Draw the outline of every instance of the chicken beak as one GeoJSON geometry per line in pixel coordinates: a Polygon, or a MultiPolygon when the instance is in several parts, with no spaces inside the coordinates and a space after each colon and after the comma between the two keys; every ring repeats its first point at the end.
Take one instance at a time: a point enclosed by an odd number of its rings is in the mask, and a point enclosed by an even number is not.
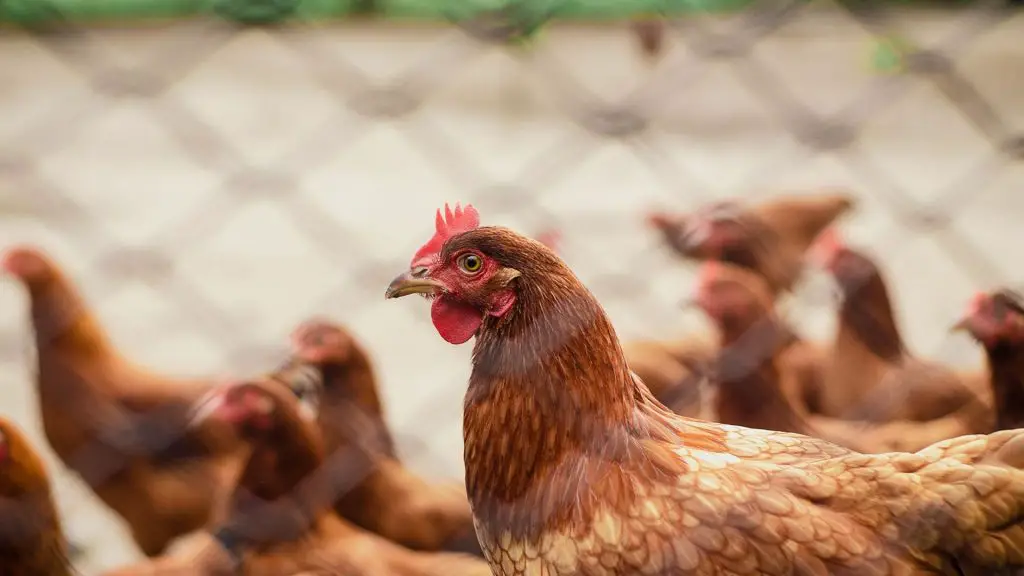
{"type": "Polygon", "coordinates": [[[965,316],[958,321],[949,328],[949,333],[955,333],[964,331],[968,329],[970,322],[970,318],[965,316]]]}
{"type": "Polygon", "coordinates": [[[683,310],[689,310],[694,308],[698,308],[702,305],[698,296],[695,295],[684,299],[679,302],[679,307],[683,310]]]}
{"type": "Polygon", "coordinates": [[[396,277],[389,285],[385,293],[385,298],[390,299],[402,297],[411,294],[434,294],[440,291],[443,287],[442,283],[425,276],[426,268],[419,267],[408,271],[396,277]]]}

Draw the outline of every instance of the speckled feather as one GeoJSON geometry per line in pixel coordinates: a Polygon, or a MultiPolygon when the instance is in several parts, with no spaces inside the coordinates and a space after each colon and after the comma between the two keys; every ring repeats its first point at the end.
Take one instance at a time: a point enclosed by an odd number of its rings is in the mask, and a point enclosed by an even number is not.
{"type": "Polygon", "coordinates": [[[519,274],[496,275],[494,289],[514,287],[517,303],[504,318],[486,318],[477,336],[464,417],[466,480],[480,541],[495,576],[754,575],[773,576],[824,575],[1012,574],[1024,566],[1024,473],[1006,464],[1024,438],[1024,430],[952,439],[913,454],[864,455],[806,436],[716,424],[676,416],[663,407],[627,368],[614,329],[594,297],[555,255],[538,243],[503,228],[479,228],[448,239],[438,257],[442,264],[470,246],[519,274]]]}

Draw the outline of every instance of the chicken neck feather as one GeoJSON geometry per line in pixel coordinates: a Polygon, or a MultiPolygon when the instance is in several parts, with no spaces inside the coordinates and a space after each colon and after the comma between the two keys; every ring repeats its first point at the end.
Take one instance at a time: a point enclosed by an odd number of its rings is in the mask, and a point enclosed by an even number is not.
{"type": "Polygon", "coordinates": [[[1024,427],[1024,347],[1019,343],[1001,342],[985,349],[991,375],[991,381],[995,406],[997,429],[1008,429],[1024,427]]]}

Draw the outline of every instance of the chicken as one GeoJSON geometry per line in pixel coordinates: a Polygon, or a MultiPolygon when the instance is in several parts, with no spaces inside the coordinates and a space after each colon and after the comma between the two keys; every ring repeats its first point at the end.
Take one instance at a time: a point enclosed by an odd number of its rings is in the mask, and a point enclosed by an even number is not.
{"type": "Polygon", "coordinates": [[[1004,288],[987,294],[977,294],[972,300],[967,311],[954,328],[967,330],[984,347],[988,365],[995,412],[995,428],[1000,430],[1024,427],[1024,299],[1017,293],[1004,288]]]}
{"type": "Polygon", "coordinates": [[[897,422],[882,425],[868,422],[852,422],[809,413],[806,407],[816,405],[816,399],[805,396],[815,382],[808,380],[807,359],[811,344],[800,339],[777,315],[772,294],[766,280],[752,271],[730,264],[707,262],[702,266],[695,301],[714,321],[722,337],[720,351],[710,367],[703,368],[715,385],[713,407],[704,419],[746,427],[798,433],[822,438],[861,452],[886,452],[905,445],[907,439],[946,431],[929,428],[921,431],[922,424],[897,422]]]}
{"type": "Polygon", "coordinates": [[[50,480],[42,460],[22,431],[6,418],[0,417],[0,532],[0,572],[6,576],[70,576],[74,572],[68,559],[68,547],[53,499],[50,480]]]}
{"type": "Polygon", "coordinates": [[[348,331],[323,319],[311,319],[300,325],[292,334],[292,360],[272,376],[291,388],[312,414],[318,414],[318,421],[329,454],[345,454],[346,467],[336,479],[339,497],[334,509],[346,520],[409,548],[426,551],[445,550],[481,554],[476,538],[465,490],[461,485],[428,482],[405,467],[398,457],[393,440],[384,420],[382,404],[377,391],[376,376],[367,352],[348,331]]]}
{"type": "Polygon", "coordinates": [[[768,279],[773,292],[789,291],[800,278],[804,265],[804,255],[817,236],[837,219],[854,207],[854,200],[848,192],[841,191],[801,196],[780,196],[756,206],[745,206],[734,200],[727,200],[708,205],[692,214],[675,215],[662,212],[650,213],[647,221],[659,231],[670,247],[684,258],[700,260],[716,259],[753,269],[768,279]]]}
{"type": "MultiPolygon", "coordinates": [[[[746,207],[735,201],[718,202],[688,215],[676,215],[660,212],[650,213],[648,220],[675,251],[685,258],[700,260],[717,259],[753,270],[766,278],[774,295],[791,289],[798,279],[803,266],[803,255],[816,236],[836,219],[854,207],[853,198],[845,191],[808,196],[782,196],[754,207],[746,207]]],[[[624,348],[630,368],[641,377],[658,399],[681,415],[707,417],[702,411],[705,379],[699,368],[709,362],[718,351],[713,339],[697,334],[681,338],[666,340],[643,339],[625,343],[624,348]]],[[[815,397],[822,378],[823,351],[797,338],[792,351],[788,352],[792,368],[800,372],[799,380],[808,388],[803,393],[809,400],[815,397]]]]}
{"type": "Polygon", "coordinates": [[[787,352],[793,349],[797,337],[776,314],[773,295],[766,280],[754,272],[734,265],[708,262],[702,266],[697,285],[695,301],[713,321],[722,337],[712,373],[716,385],[714,419],[720,423],[815,435],[800,409],[808,402],[799,396],[804,392],[804,385],[797,380],[800,373],[794,370],[781,370],[787,360],[787,352]]]}
{"type": "Polygon", "coordinates": [[[675,415],[657,401],[628,368],[612,324],[594,296],[556,255],[541,244],[501,227],[480,227],[476,209],[457,207],[437,216],[437,233],[415,254],[409,270],[394,278],[385,292],[386,299],[421,293],[430,299],[432,324],[444,340],[457,345],[476,337],[464,410],[466,482],[479,539],[495,576],[596,576],[717,574],[800,575],[1011,575],[1024,567],[1024,471],[1009,466],[1003,457],[1024,443],[1024,430],[955,438],[914,454],[863,455],[807,436],[711,423],[675,415]]]}
{"type": "Polygon", "coordinates": [[[983,374],[962,374],[945,366],[918,358],[909,351],[900,333],[886,284],[878,267],[868,256],[844,245],[834,228],[822,234],[810,255],[832,274],[842,295],[837,330],[821,396],[821,414],[832,417],[877,422],[897,420],[926,421],[952,416],[963,423],[959,434],[990,431],[992,417],[983,374]]]}
{"type": "Polygon", "coordinates": [[[173,539],[203,527],[215,517],[217,502],[225,497],[238,471],[241,445],[231,430],[213,425],[186,433],[186,418],[189,408],[212,384],[206,381],[167,378],[145,370],[121,356],[72,284],[47,256],[34,248],[18,247],[6,251],[0,259],[0,267],[21,281],[28,290],[37,354],[37,382],[43,428],[47,440],[62,462],[85,480],[102,500],[126,521],[137,544],[147,556],[159,555],[173,539]]]}
{"type": "Polygon", "coordinates": [[[272,378],[252,381],[227,384],[197,404],[194,414],[197,423],[212,419],[236,425],[253,450],[232,496],[226,522],[212,532],[205,546],[198,546],[189,555],[178,555],[112,572],[111,576],[137,576],[153,574],[193,574],[197,576],[236,574],[248,576],[288,576],[300,573],[353,576],[490,576],[486,564],[475,557],[459,554],[414,552],[357,527],[340,518],[330,506],[335,498],[332,474],[347,464],[339,453],[326,458],[326,445],[313,414],[304,409],[288,389],[272,378]]]}

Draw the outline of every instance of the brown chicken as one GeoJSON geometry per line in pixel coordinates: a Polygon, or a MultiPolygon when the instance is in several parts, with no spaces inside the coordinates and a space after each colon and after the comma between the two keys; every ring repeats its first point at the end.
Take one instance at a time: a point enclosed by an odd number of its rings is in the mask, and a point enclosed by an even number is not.
{"type": "MultiPolygon", "coordinates": [[[[919,358],[910,352],[901,335],[886,284],[876,263],[869,256],[843,245],[836,230],[832,229],[821,236],[811,256],[833,275],[842,297],[837,330],[821,396],[821,413],[831,417],[874,422],[901,420],[923,422],[951,416],[962,423],[959,434],[991,431],[991,410],[988,404],[985,377],[980,374],[963,374],[942,365],[919,358]]],[[[921,441],[927,444],[939,438],[926,438],[921,441]]]]}
{"type": "Polygon", "coordinates": [[[68,558],[68,548],[52,495],[50,481],[41,458],[21,430],[5,418],[0,417],[0,568],[0,572],[6,576],[69,576],[74,573],[68,558]]]}
{"type": "Polygon", "coordinates": [[[476,337],[464,410],[466,482],[482,546],[495,576],[583,576],[756,574],[761,576],[979,574],[1010,576],[1024,567],[1024,471],[1006,466],[1005,455],[1016,455],[1024,441],[1024,430],[956,438],[915,454],[864,455],[806,436],[717,424],[676,416],[658,402],[628,368],[611,322],[595,298],[556,255],[539,243],[501,227],[479,227],[478,213],[469,206],[446,217],[433,238],[418,251],[409,270],[395,278],[384,293],[388,299],[419,293],[430,297],[432,322],[443,339],[457,345],[476,337]]]}
{"type": "Polygon", "coordinates": [[[670,214],[663,212],[654,212],[648,216],[648,222],[661,233],[668,245],[682,257],[693,260],[720,260],[755,270],[767,279],[774,292],[789,291],[800,278],[804,265],[804,254],[821,232],[854,207],[854,200],[848,192],[831,192],[812,195],[794,196],[779,196],[756,206],[745,206],[735,199],[713,203],[691,214],[670,214]]]}
{"type": "Polygon", "coordinates": [[[346,466],[335,480],[339,498],[334,508],[345,519],[411,549],[428,551],[443,550],[481,554],[464,488],[460,485],[430,483],[406,468],[398,458],[394,442],[385,422],[374,370],[367,352],[348,331],[325,320],[313,318],[299,326],[292,335],[292,360],[274,374],[274,378],[288,385],[313,414],[318,414],[318,421],[329,454],[344,454],[346,466]]]}
{"type": "Polygon", "coordinates": [[[904,445],[907,437],[915,438],[924,433],[933,434],[947,431],[919,423],[895,422],[883,424],[847,421],[808,413],[807,406],[815,404],[816,399],[805,397],[810,386],[805,353],[809,344],[799,339],[775,311],[773,296],[766,280],[752,271],[734,265],[710,262],[703,264],[695,301],[714,321],[722,338],[719,352],[708,371],[715,386],[713,408],[705,419],[746,427],[798,433],[825,439],[860,452],[888,452],[904,445]]]}
{"type": "Polygon", "coordinates": [[[470,555],[414,552],[347,523],[331,509],[335,495],[331,477],[345,455],[326,456],[326,447],[313,415],[302,408],[288,389],[271,379],[226,385],[196,408],[196,422],[212,419],[234,424],[254,448],[232,496],[227,521],[213,532],[207,545],[187,555],[174,556],[111,573],[120,576],[159,574],[193,574],[197,576],[240,574],[247,576],[287,576],[303,573],[322,575],[365,576],[490,576],[486,564],[470,555]]]}
{"type": "Polygon", "coordinates": [[[49,443],[64,464],[81,476],[104,502],[128,523],[134,540],[147,556],[159,555],[173,539],[205,526],[216,515],[215,504],[226,496],[238,471],[241,446],[232,431],[212,425],[190,432],[186,430],[188,409],[212,384],[201,380],[173,379],[153,374],[121,356],[72,284],[46,255],[32,248],[12,248],[3,254],[0,267],[21,281],[28,290],[37,354],[37,381],[43,429],[49,443]]]}
{"type": "MultiPolygon", "coordinates": [[[[720,260],[753,270],[767,279],[773,295],[791,289],[799,278],[803,265],[803,255],[818,234],[854,206],[853,198],[845,192],[803,196],[781,196],[753,207],[745,206],[736,201],[724,201],[707,206],[691,214],[651,213],[647,219],[663,236],[670,247],[683,257],[692,260],[720,260]]],[[[624,343],[624,350],[631,369],[641,377],[658,399],[681,415],[707,417],[701,412],[708,385],[699,367],[707,364],[718,351],[714,337],[691,335],[684,338],[668,340],[638,340],[624,343]]],[[[798,338],[788,355],[808,387],[805,396],[814,397],[822,379],[823,352],[817,347],[798,338]]]]}
{"type": "Polygon", "coordinates": [[[802,383],[793,380],[800,373],[790,370],[783,372],[780,368],[797,337],[776,314],[773,295],[765,279],[752,271],[734,265],[708,262],[702,266],[698,279],[695,302],[714,322],[721,336],[718,354],[713,362],[712,377],[716,384],[714,420],[726,424],[815,435],[799,409],[807,403],[797,396],[803,392],[802,383]]]}
{"type": "Polygon", "coordinates": [[[967,330],[984,347],[988,365],[995,412],[995,429],[1024,428],[1024,301],[1018,293],[1005,289],[1001,289],[988,294],[978,294],[972,300],[964,317],[957,323],[956,328],[967,330]]]}

